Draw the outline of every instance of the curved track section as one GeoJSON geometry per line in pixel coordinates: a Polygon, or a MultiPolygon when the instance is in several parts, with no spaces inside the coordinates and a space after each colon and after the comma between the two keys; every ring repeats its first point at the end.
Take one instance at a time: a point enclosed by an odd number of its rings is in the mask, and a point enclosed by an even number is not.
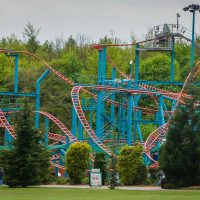
{"type": "Polygon", "coordinates": [[[66,144],[66,137],[64,136],[62,136],[58,134],[50,133],[49,131],[48,136],[48,138],[56,141],[61,142],[65,144],[66,144]]]}
{"type": "MultiPolygon", "coordinates": [[[[39,111],[39,113],[43,115],[44,116],[45,116],[57,125],[69,139],[70,144],[71,143],[78,142],[77,138],[74,136],[73,135],[65,126],[59,119],[48,113],[47,112],[39,111]]],[[[54,135],[55,137],[55,134],[54,135]]]]}
{"type": "Polygon", "coordinates": [[[7,130],[14,139],[16,138],[16,132],[15,134],[14,129],[10,124],[4,115],[4,114],[0,108],[0,122],[1,126],[7,130]]]}
{"type": "Polygon", "coordinates": [[[152,133],[150,135],[147,139],[144,146],[145,152],[147,156],[151,161],[152,163],[151,168],[155,168],[159,166],[159,163],[152,158],[150,152],[152,149],[156,144],[156,142],[160,142],[167,134],[168,132],[168,128],[174,114],[174,111],[175,113],[177,107],[181,101],[182,96],[187,93],[187,91],[197,75],[199,73],[200,69],[200,62],[198,62],[188,75],[182,88],[173,111],[172,112],[170,117],[167,123],[157,129],[152,133]],[[184,92],[186,93],[183,93],[184,92]]]}
{"type": "Polygon", "coordinates": [[[74,107],[78,117],[87,133],[92,139],[97,146],[98,146],[105,152],[109,155],[110,155],[111,157],[112,153],[109,148],[104,145],[96,136],[95,132],[94,131],[90,126],[86,118],[82,109],[81,104],[79,98],[79,91],[81,90],[82,86],[76,86],[72,89],[71,93],[73,105],[74,107]]]}

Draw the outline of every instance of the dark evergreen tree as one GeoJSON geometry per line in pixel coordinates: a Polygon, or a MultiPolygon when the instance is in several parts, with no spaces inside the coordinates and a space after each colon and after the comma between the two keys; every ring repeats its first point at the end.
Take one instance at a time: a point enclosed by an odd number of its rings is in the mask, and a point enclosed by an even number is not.
{"type": "Polygon", "coordinates": [[[100,170],[102,174],[102,185],[104,185],[106,180],[106,162],[105,153],[101,152],[100,152],[96,154],[94,164],[94,168],[100,169],[100,170]]]}
{"type": "Polygon", "coordinates": [[[164,172],[166,177],[167,185],[164,187],[170,187],[177,188],[195,185],[200,185],[200,107],[199,103],[200,93],[200,89],[196,88],[192,88],[190,91],[192,98],[184,105],[180,105],[177,110],[175,114],[174,118],[171,124],[165,145],[162,146],[160,156],[160,162],[161,168],[164,172]]]}
{"type": "Polygon", "coordinates": [[[25,102],[25,109],[21,112],[17,114],[16,120],[16,124],[15,129],[17,136],[16,140],[13,143],[13,147],[9,152],[4,153],[3,160],[3,164],[5,175],[5,183],[12,187],[26,187],[30,185],[35,185],[40,184],[46,181],[48,177],[49,173],[49,165],[50,167],[49,158],[50,154],[46,151],[43,143],[42,142],[42,135],[38,131],[33,128],[32,123],[31,111],[28,108],[25,102]]]}

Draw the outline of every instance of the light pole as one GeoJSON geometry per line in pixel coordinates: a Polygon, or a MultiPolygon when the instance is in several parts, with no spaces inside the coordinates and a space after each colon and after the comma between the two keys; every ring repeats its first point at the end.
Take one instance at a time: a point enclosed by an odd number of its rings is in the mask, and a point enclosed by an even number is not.
{"type": "Polygon", "coordinates": [[[189,11],[193,14],[192,23],[192,42],[191,53],[190,68],[193,68],[194,67],[195,47],[195,40],[194,42],[195,36],[194,38],[195,30],[195,12],[198,11],[200,12],[200,5],[196,4],[192,4],[182,9],[185,11],[189,11]]]}
{"type": "Polygon", "coordinates": [[[180,14],[178,13],[176,14],[177,18],[177,31],[179,27],[179,20],[180,14]]]}

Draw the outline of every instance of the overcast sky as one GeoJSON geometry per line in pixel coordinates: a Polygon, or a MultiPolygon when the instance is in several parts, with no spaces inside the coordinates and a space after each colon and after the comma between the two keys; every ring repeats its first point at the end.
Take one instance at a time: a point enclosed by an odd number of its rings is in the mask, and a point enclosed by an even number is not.
{"type": "MultiPolygon", "coordinates": [[[[112,29],[114,32],[114,36],[121,38],[122,40],[126,40],[130,39],[130,33],[133,32],[140,38],[144,36],[150,26],[159,25],[165,23],[176,23],[176,13],[179,12],[181,16],[180,23],[191,29],[191,23],[192,17],[191,13],[182,11],[182,8],[192,3],[200,3],[200,0],[122,0],[0,0],[0,37],[7,36],[13,33],[19,38],[23,38],[22,35],[23,29],[29,20],[35,27],[41,27],[39,39],[42,43],[46,40],[53,40],[57,37],[63,35],[64,38],[71,35],[75,37],[79,33],[91,36],[96,41],[101,37],[105,35],[109,35],[112,29]]],[[[200,13],[197,13],[196,22],[196,32],[200,34],[200,13]]]]}

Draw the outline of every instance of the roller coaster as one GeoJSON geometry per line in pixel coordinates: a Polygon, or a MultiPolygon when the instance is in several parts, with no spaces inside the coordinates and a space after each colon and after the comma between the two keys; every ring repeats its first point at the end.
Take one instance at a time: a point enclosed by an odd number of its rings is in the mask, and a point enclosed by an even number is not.
{"type": "MultiPolygon", "coordinates": [[[[109,157],[113,155],[118,156],[120,148],[125,145],[133,145],[138,141],[143,145],[144,149],[143,157],[146,165],[154,168],[159,166],[155,152],[157,152],[161,145],[165,140],[171,120],[178,105],[184,103],[186,99],[191,99],[187,93],[189,85],[194,82],[200,70],[200,61],[192,69],[184,82],[175,82],[174,74],[175,41],[182,38],[187,42],[191,42],[191,32],[186,28],[181,25],[171,24],[165,24],[163,25],[154,27],[154,33],[151,37],[143,41],[129,44],[97,44],[90,46],[98,52],[98,79],[96,85],[86,84],[78,85],[55,69],[33,53],[23,51],[0,49],[0,53],[10,57],[14,58],[14,92],[0,92],[0,95],[6,98],[31,97],[35,98],[35,127],[39,130],[41,120],[40,118],[44,117],[45,137],[45,146],[52,152],[51,163],[57,169],[64,169],[62,158],[71,143],[82,141],[86,141],[91,145],[93,152],[102,151],[109,157]],[[51,73],[72,87],[71,96],[73,106],[72,113],[72,127],[70,131],[53,113],[48,113],[40,110],[41,88],[42,81],[51,73]],[[141,51],[153,51],[170,52],[171,60],[169,81],[156,81],[140,80],[140,55],[141,51]],[[19,92],[18,87],[18,71],[20,54],[36,59],[47,69],[36,82],[36,89],[34,93],[19,92]],[[130,74],[126,75],[114,62],[111,55],[107,55],[107,49],[114,46],[121,47],[135,46],[135,71],[133,79],[133,65],[132,60],[129,64],[130,74]],[[157,128],[144,140],[141,126],[151,124],[157,128]],[[180,92],[176,93],[158,88],[161,84],[162,86],[171,85],[180,87],[180,92]],[[154,108],[142,107],[142,102],[146,100],[154,102],[154,108]],[[50,122],[55,125],[59,131],[56,134],[49,131],[50,122]],[[107,66],[112,66],[112,75],[111,79],[107,79],[107,66]],[[112,148],[114,142],[118,144],[118,149],[114,151],[112,148]],[[81,95],[84,94],[84,99],[81,95]]],[[[18,109],[10,107],[0,107],[0,128],[5,129],[4,140],[4,144],[0,146],[0,150],[10,148],[12,140],[16,138],[16,134],[13,127],[9,121],[12,113],[18,109]]],[[[90,157],[93,161],[95,156],[91,153],[90,157]]],[[[196,48],[200,47],[196,42],[196,48]]]]}

